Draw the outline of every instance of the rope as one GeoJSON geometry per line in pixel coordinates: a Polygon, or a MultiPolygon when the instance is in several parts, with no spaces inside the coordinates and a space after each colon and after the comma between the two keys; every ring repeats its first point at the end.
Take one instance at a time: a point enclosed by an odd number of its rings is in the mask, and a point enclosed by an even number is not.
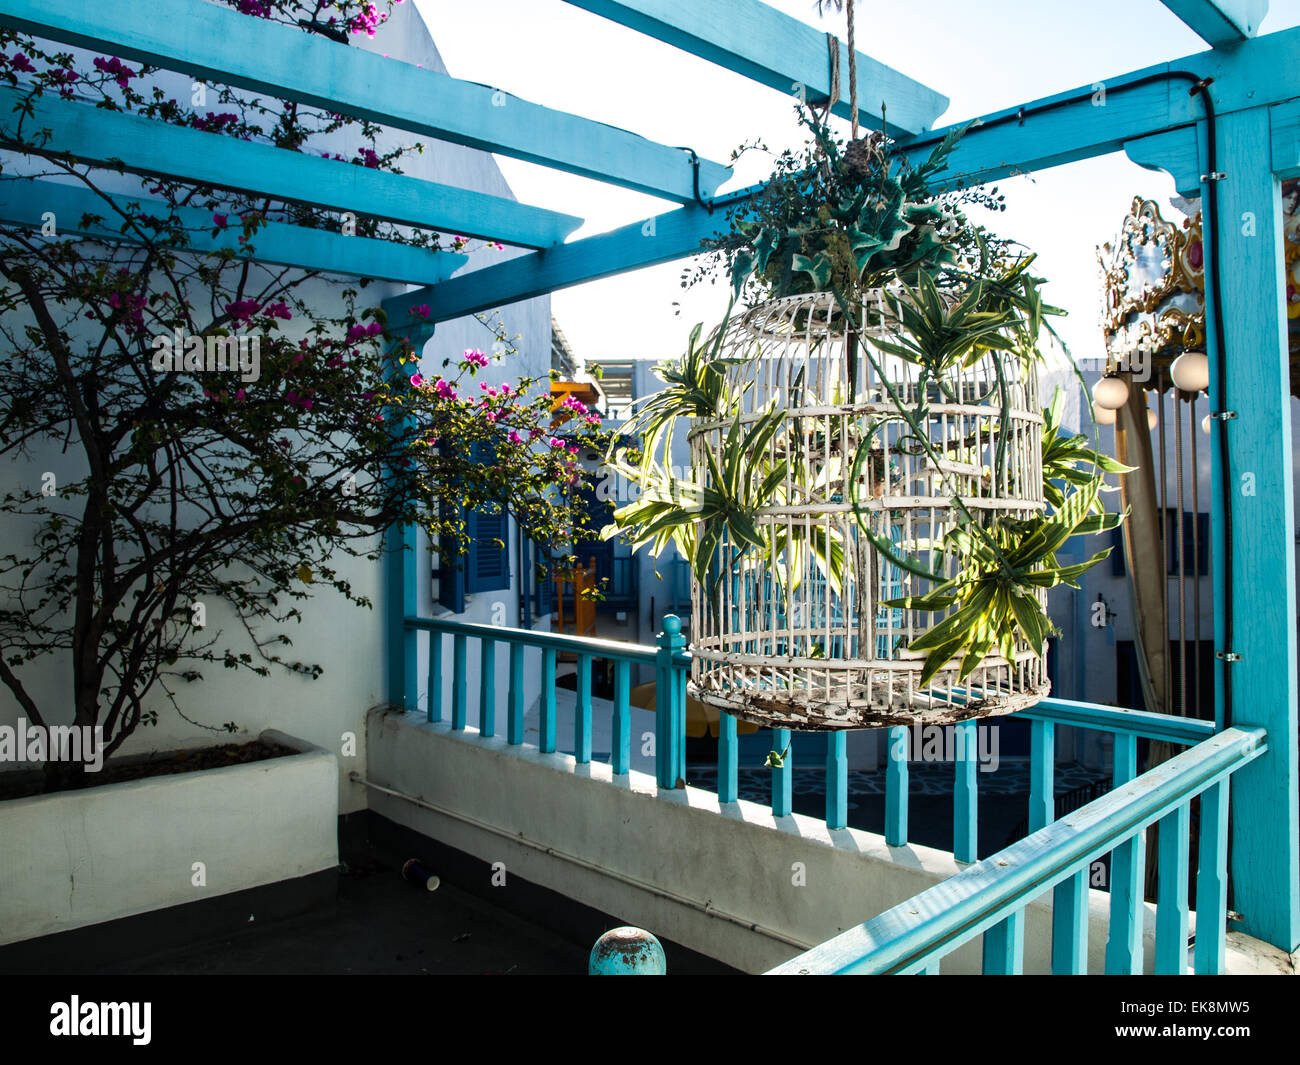
{"type": "Polygon", "coordinates": [[[849,79],[851,118],[852,128],[851,137],[855,142],[859,136],[855,35],[854,0],[846,0],[848,30],[847,31],[847,46],[849,58],[849,79]]]}
{"type": "Polygon", "coordinates": [[[840,46],[840,41],[834,34],[826,33],[830,63],[830,88],[822,120],[824,125],[828,123],[834,105],[839,102],[841,93],[840,46]]]}

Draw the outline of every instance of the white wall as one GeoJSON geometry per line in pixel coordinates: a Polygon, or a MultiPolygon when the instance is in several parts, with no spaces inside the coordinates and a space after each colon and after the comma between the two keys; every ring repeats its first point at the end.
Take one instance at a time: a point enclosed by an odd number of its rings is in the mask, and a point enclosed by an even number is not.
{"type": "MultiPolygon", "coordinates": [[[[278,671],[266,679],[209,665],[203,682],[178,685],[177,696],[184,718],[159,695],[147,707],[158,711],[158,726],[138,729],[120,751],[124,755],[201,746],[250,739],[268,727],[282,730],[340,754],[340,810],[346,813],[366,806],[365,792],[347,782],[346,772],[365,766],[364,711],[385,699],[384,583],[381,563],[337,558],[339,573],[376,605],[373,611],[357,608],[328,590],[305,604],[303,623],[285,628],[294,644],[286,656],[323,665],[326,671],[317,681],[278,671]],[[209,729],[227,722],[238,725],[235,735],[209,729]],[[343,740],[349,733],[356,736],[355,752],[349,754],[343,740]]],[[[424,154],[411,155],[400,164],[407,175],[513,198],[491,154],[426,139],[424,154]]],[[[520,334],[518,357],[484,371],[488,381],[546,376],[550,355],[550,299],[545,296],[503,309],[501,322],[510,335],[520,334]]],[[[353,36],[353,45],[445,72],[444,65],[413,3],[397,6],[390,21],[373,40],[353,36]]],[[[422,370],[429,374],[448,356],[458,358],[467,346],[490,350],[492,334],[473,317],[441,324],[425,351],[422,370]]],[[[48,448],[0,472],[0,491],[14,484],[37,485],[42,471],[55,470],[62,481],[80,475],[74,459],[48,448]]],[[[43,709],[69,702],[69,667],[63,656],[22,671],[43,709]]],[[[209,603],[209,630],[224,629],[238,653],[245,648],[232,613],[209,603]]],[[[432,611],[428,555],[418,559],[421,612],[432,611]]],[[[0,538],[4,551],[25,548],[30,538],[6,519],[0,538]]],[[[512,590],[498,594],[507,604],[507,624],[515,625],[518,578],[512,531],[512,590]]],[[[374,284],[363,292],[364,301],[375,304],[408,289],[394,284],[374,284]]],[[[0,687],[0,725],[13,723],[21,714],[8,688],[0,687]]],[[[473,251],[468,270],[504,260],[520,251],[473,251]]],[[[492,603],[487,597],[473,597],[464,616],[471,621],[489,621],[492,603]]],[[[356,135],[344,131],[320,145],[347,155],[357,150],[356,135]]],[[[189,100],[189,78],[163,74],[158,78],[171,94],[189,100]]],[[[470,663],[470,691],[477,690],[477,660],[470,663]]],[[[498,691],[504,691],[506,662],[499,661],[498,691]]],[[[54,723],[72,720],[71,707],[65,714],[51,713],[54,723]]],[[[414,136],[388,136],[386,143],[411,142],[414,136]]],[[[427,674],[422,640],[420,677],[427,674]]],[[[124,178],[120,188],[132,189],[131,179],[124,178]]],[[[312,291],[328,292],[322,281],[312,291]]],[[[210,92],[208,109],[217,109],[210,92]]]]}

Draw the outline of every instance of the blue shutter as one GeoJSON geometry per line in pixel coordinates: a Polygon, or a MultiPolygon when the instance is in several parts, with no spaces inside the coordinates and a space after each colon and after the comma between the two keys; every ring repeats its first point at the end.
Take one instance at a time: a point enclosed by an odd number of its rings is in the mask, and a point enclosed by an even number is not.
{"type": "Polygon", "coordinates": [[[535,582],[534,595],[534,609],[537,616],[544,616],[554,611],[554,584],[551,578],[551,561],[534,546],[532,550],[533,568],[532,578],[535,582]]]}
{"type": "MultiPolygon", "coordinates": [[[[474,593],[508,589],[510,584],[509,561],[509,535],[508,516],[504,509],[498,509],[495,513],[485,508],[470,512],[466,518],[471,544],[465,563],[467,593],[474,593]]],[[[480,465],[494,466],[496,459],[495,449],[488,443],[480,442],[473,445],[471,452],[472,461],[480,465]]]]}
{"type": "Polygon", "coordinates": [[[466,580],[465,556],[456,555],[457,546],[454,540],[444,538],[442,543],[446,556],[441,560],[438,572],[439,576],[439,603],[450,611],[459,614],[465,610],[466,580]]]}
{"type": "MultiPolygon", "coordinates": [[[[470,511],[465,517],[470,544],[467,554],[457,556],[455,540],[443,540],[443,546],[447,556],[439,566],[439,603],[451,611],[460,614],[464,611],[466,594],[508,589],[510,585],[509,558],[509,516],[502,508],[496,512],[484,508],[470,511]]],[[[487,443],[476,443],[471,452],[473,462],[490,465],[495,462],[495,452],[487,443]]],[[[446,449],[453,447],[452,442],[444,440],[441,446],[446,449]]]]}
{"type": "Polygon", "coordinates": [[[510,582],[508,546],[509,542],[508,516],[503,510],[497,513],[490,513],[484,510],[475,510],[468,516],[469,532],[472,539],[466,567],[467,584],[465,589],[471,593],[509,589],[510,582]]]}

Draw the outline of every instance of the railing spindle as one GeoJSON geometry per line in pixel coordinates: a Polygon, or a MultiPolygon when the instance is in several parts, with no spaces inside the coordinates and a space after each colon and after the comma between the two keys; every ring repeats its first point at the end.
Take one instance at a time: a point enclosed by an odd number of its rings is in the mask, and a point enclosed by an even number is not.
{"type": "Polygon", "coordinates": [[[509,646],[509,681],[507,731],[507,742],[511,745],[522,745],[524,738],[524,719],[525,715],[524,696],[524,660],[525,646],[521,643],[511,642],[509,646]]]}
{"type": "Polygon", "coordinates": [[[542,651],[542,687],[540,703],[539,738],[539,751],[546,753],[554,752],[556,747],[556,651],[553,647],[544,647],[542,651]]]}
{"type": "Polygon", "coordinates": [[[888,733],[885,816],[885,837],[889,846],[906,846],[908,834],[908,731],[906,726],[890,727],[888,733]]]}
{"type": "MultiPolygon", "coordinates": [[[[1142,943],[1144,903],[1144,833],[1139,833],[1116,846],[1111,853],[1110,911],[1109,934],[1106,949],[1106,973],[1111,974],[1140,975],[1142,971],[1142,943]]],[[[1117,790],[1137,776],[1137,736],[1130,733],[1116,733],[1114,739],[1114,786],[1117,790]]]]}
{"type": "Polygon", "coordinates": [[[1157,826],[1158,870],[1157,893],[1157,918],[1154,972],[1161,975],[1184,975],[1187,967],[1188,911],[1188,867],[1190,832],[1190,806],[1185,804],[1161,819],[1157,826]]]}
{"type": "Polygon", "coordinates": [[[1021,975],[1023,971],[1024,927],[1025,914],[1022,908],[985,932],[983,939],[983,974],[988,975],[1021,975]]]}
{"type": "Polygon", "coordinates": [[[827,827],[831,829],[841,829],[847,827],[848,783],[847,749],[846,745],[847,735],[845,731],[835,731],[827,734],[826,776],[826,807],[825,816],[827,827]]]}
{"type": "Polygon", "coordinates": [[[466,726],[467,711],[466,636],[457,632],[453,637],[452,729],[463,730],[466,726]]]}
{"type": "Polygon", "coordinates": [[[774,750],[779,754],[784,754],[782,767],[771,769],[771,805],[774,816],[779,817],[787,816],[791,813],[792,803],[792,770],[793,750],[790,729],[777,728],[772,730],[774,750]]]}
{"type": "Polygon", "coordinates": [[[427,718],[430,723],[441,723],[443,714],[443,693],[442,689],[443,657],[443,633],[430,631],[429,636],[430,640],[428,682],[428,709],[427,718]]]}
{"type": "Polygon", "coordinates": [[[976,862],[978,858],[977,722],[973,720],[955,724],[954,836],[953,851],[955,860],[962,862],[976,862]]]}
{"type": "Polygon", "coordinates": [[[1200,798],[1200,816],[1196,889],[1196,913],[1194,967],[1197,975],[1222,975],[1225,965],[1227,847],[1227,833],[1229,782],[1226,778],[1203,792],[1200,798]]]}
{"type": "Polygon", "coordinates": [[[484,639],[481,642],[480,669],[479,730],[482,737],[491,737],[495,735],[496,699],[495,692],[495,654],[496,640],[484,639]]]}
{"type": "Polygon", "coordinates": [[[630,766],[630,709],[629,705],[630,683],[630,662],[619,660],[614,663],[614,703],[611,733],[611,761],[614,774],[619,775],[628,774],[630,766]]]}
{"type": "Polygon", "coordinates": [[[1089,909],[1088,903],[1089,897],[1088,869],[1086,868],[1057,885],[1054,890],[1052,944],[1052,974],[1057,975],[1086,975],[1089,909]]]}
{"type": "Polygon", "coordinates": [[[1043,828],[1055,820],[1054,770],[1055,739],[1053,722],[1033,718],[1030,723],[1031,752],[1030,765],[1030,793],[1028,822],[1031,833],[1043,828]]]}
{"type": "Polygon", "coordinates": [[[577,659],[576,698],[574,725],[574,751],[576,760],[580,765],[591,762],[592,744],[592,721],[591,688],[592,656],[585,654],[580,654],[577,659]]]}
{"type": "Polygon", "coordinates": [[[681,632],[679,619],[674,615],[666,615],[663,620],[663,631],[659,634],[656,671],[656,774],[658,786],[662,788],[675,788],[679,780],[684,780],[684,723],[685,715],[683,678],[677,677],[674,659],[686,644],[681,632]]]}
{"type": "Polygon", "coordinates": [[[736,802],[738,798],[738,752],[737,719],[732,715],[724,711],[719,712],[719,754],[717,784],[719,802],[724,803],[736,802]]]}

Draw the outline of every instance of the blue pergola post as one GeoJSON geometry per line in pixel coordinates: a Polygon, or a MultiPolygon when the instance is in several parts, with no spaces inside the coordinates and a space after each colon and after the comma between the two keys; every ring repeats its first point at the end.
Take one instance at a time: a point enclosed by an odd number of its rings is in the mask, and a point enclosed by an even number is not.
{"type": "MultiPolygon", "coordinates": [[[[404,617],[418,613],[416,552],[419,532],[412,524],[395,524],[386,531],[384,549],[385,619],[388,703],[410,711],[418,704],[418,632],[405,626],[404,617]]],[[[409,317],[410,297],[398,297],[382,304],[389,316],[388,329],[400,339],[387,352],[385,372],[391,378],[416,372],[412,365],[400,366],[396,359],[406,346],[403,340],[409,339],[417,355],[434,331],[433,324],[409,317]]],[[[397,420],[390,426],[390,433],[400,437],[412,428],[408,420],[397,420]]]]}
{"type": "Polygon", "coordinates": [[[1224,115],[1218,122],[1219,219],[1213,220],[1219,253],[1212,257],[1221,287],[1227,364],[1225,381],[1218,378],[1211,318],[1210,398],[1212,411],[1236,411],[1236,418],[1212,420],[1212,471],[1216,700],[1221,724],[1225,690],[1231,684],[1233,725],[1256,725],[1268,730],[1268,752],[1233,777],[1231,793],[1231,908],[1242,915],[1241,930],[1289,952],[1300,946],[1300,871],[1297,854],[1297,728],[1296,611],[1290,389],[1280,186],[1276,170],[1294,166],[1296,159],[1279,160],[1273,156],[1269,111],[1261,107],[1224,115]],[[1234,594],[1232,646],[1226,646],[1224,584],[1230,566],[1234,594]],[[1225,546],[1221,491],[1226,477],[1231,500],[1232,542],[1225,546]],[[1220,461],[1219,439],[1226,432],[1230,451],[1227,470],[1220,461]]]}

